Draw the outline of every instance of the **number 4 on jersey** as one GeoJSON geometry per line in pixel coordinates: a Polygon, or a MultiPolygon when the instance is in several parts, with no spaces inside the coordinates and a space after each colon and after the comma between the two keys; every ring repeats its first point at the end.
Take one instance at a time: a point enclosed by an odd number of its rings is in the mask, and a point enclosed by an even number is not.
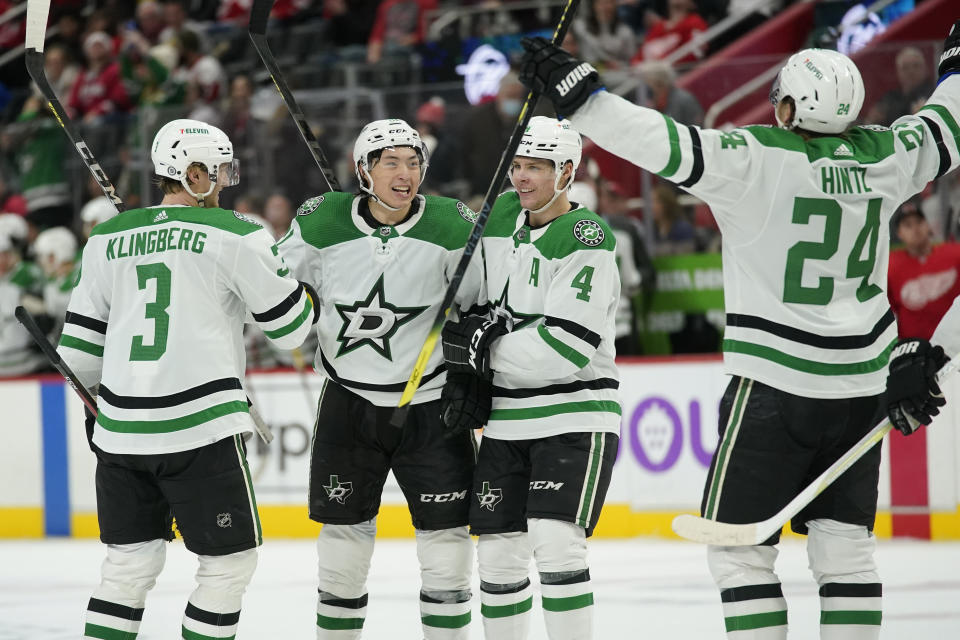
{"type": "Polygon", "coordinates": [[[581,291],[575,296],[578,300],[589,301],[592,288],[591,282],[594,272],[594,267],[589,266],[585,266],[577,273],[570,286],[581,291]]]}

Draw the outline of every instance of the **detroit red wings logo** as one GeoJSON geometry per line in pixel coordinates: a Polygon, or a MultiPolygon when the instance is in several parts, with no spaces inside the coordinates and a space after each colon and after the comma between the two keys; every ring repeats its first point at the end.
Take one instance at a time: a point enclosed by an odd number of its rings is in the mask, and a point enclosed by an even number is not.
{"type": "Polygon", "coordinates": [[[900,290],[900,295],[905,307],[911,310],[919,310],[930,302],[939,298],[945,294],[954,286],[958,275],[956,269],[950,269],[942,272],[922,275],[905,283],[900,290]]]}

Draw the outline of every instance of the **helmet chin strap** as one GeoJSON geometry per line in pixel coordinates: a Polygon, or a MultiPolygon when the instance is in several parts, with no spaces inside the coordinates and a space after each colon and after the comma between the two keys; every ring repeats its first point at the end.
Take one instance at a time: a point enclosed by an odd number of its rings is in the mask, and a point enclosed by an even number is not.
{"type": "Polygon", "coordinates": [[[181,183],[190,196],[197,200],[199,207],[205,207],[204,199],[211,195],[216,188],[217,180],[217,174],[212,174],[213,179],[211,181],[210,188],[205,193],[201,194],[194,193],[190,187],[186,175],[181,178],[181,183]]]}
{"type": "Polygon", "coordinates": [[[379,205],[392,212],[398,212],[402,210],[402,207],[393,207],[389,205],[376,195],[373,188],[374,184],[372,177],[365,169],[361,169],[365,175],[370,184],[369,189],[361,184],[360,189],[368,194],[370,199],[378,203],[379,205]]]}
{"type": "MultiPolygon", "coordinates": [[[[567,190],[572,182],[572,175],[566,186],[562,190],[559,186],[559,183],[562,178],[562,169],[565,164],[565,162],[556,169],[557,175],[554,186],[554,194],[548,202],[536,210],[528,209],[529,213],[536,215],[542,213],[555,203],[559,196],[567,190]]],[[[511,184],[512,182],[512,175],[511,177],[511,184]]]]}

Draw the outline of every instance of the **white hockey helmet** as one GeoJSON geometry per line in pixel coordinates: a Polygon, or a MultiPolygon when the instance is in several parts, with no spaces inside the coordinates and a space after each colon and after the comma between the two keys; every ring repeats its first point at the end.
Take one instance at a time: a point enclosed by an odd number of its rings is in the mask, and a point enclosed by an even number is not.
{"type": "Polygon", "coordinates": [[[25,243],[28,236],[28,225],[24,217],[18,214],[12,213],[4,213],[0,215],[0,235],[6,235],[14,245],[25,243]]]}
{"type": "Polygon", "coordinates": [[[94,225],[99,224],[117,215],[118,211],[110,200],[104,196],[99,196],[89,201],[81,208],[80,217],[82,222],[94,225]]]}
{"type": "Polygon", "coordinates": [[[33,244],[33,251],[42,265],[47,262],[46,257],[51,256],[57,266],[75,260],[77,251],[77,241],[73,233],[65,227],[54,227],[43,231],[38,234],[33,244]]]}
{"type": "Polygon", "coordinates": [[[187,119],[178,119],[167,123],[157,133],[152,144],[151,157],[156,175],[177,180],[181,183],[190,195],[197,198],[204,198],[212,193],[218,181],[224,186],[231,186],[239,183],[238,161],[234,160],[232,143],[225,133],[219,129],[202,121],[187,119]],[[187,179],[187,167],[197,162],[206,168],[211,182],[210,188],[206,193],[196,194],[190,189],[187,179]],[[225,171],[225,175],[220,175],[221,170],[225,171]]]}
{"type": "Polygon", "coordinates": [[[799,128],[820,133],[834,134],[841,133],[858,118],[864,99],[864,84],[859,70],[851,59],[836,51],[820,49],[805,49],[791,56],[782,68],[772,86],[769,96],[775,107],[786,97],[792,98],[795,105],[795,116],[788,125],[780,121],[780,115],[776,113],[778,125],[787,129],[799,128]]]}
{"type": "Polygon", "coordinates": [[[361,190],[374,197],[372,179],[369,178],[371,154],[380,150],[398,147],[411,147],[416,151],[420,159],[420,181],[424,180],[428,164],[428,151],[418,132],[405,121],[400,119],[385,119],[371,122],[363,127],[355,142],[353,153],[354,169],[361,190]],[[363,177],[363,172],[367,173],[367,178],[363,177]]]}
{"type": "MultiPolygon", "coordinates": [[[[521,138],[516,154],[518,156],[547,160],[553,162],[555,171],[554,197],[545,205],[532,213],[538,213],[553,204],[562,192],[570,188],[582,157],[582,143],[580,134],[567,121],[544,116],[533,116],[521,138]],[[572,173],[566,184],[561,190],[560,185],[563,169],[567,162],[572,162],[572,173]]],[[[510,179],[513,184],[513,175],[511,170],[510,179]]]]}

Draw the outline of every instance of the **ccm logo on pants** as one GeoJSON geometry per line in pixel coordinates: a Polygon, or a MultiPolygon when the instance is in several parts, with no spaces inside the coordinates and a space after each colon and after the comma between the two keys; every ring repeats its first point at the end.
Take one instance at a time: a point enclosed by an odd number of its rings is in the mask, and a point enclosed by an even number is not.
{"type": "Polygon", "coordinates": [[[465,500],[467,493],[466,489],[465,491],[437,494],[428,494],[424,493],[420,494],[420,502],[434,502],[438,503],[449,502],[457,500],[465,500]]]}

